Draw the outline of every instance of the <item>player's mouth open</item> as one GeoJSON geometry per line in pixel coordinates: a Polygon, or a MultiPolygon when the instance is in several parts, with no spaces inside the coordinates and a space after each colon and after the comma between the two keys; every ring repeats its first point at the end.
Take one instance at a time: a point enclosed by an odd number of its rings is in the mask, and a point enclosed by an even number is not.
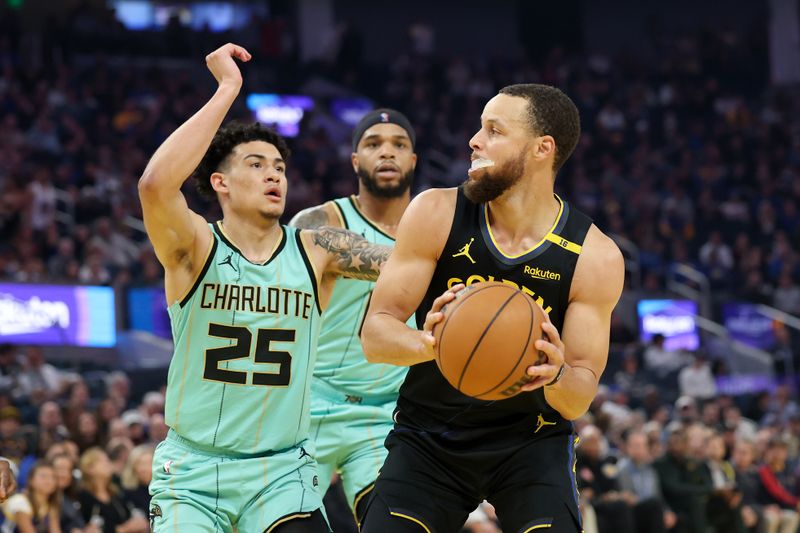
{"type": "Polygon", "coordinates": [[[271,199],[280,200],[281,198],[281,194],[279,190],[275,189],[265,192],[264,195],[271,199]]]}

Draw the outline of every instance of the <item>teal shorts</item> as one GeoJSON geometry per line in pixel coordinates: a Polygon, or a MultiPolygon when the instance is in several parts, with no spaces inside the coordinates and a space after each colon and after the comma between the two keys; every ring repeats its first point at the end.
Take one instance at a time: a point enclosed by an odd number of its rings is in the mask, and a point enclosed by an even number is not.
{"type": "Polygon", "coordinates": [[[319,491],[324,495],[327,490],[334,472],[339,473],[347,501],[353,510],[372,488],[387,455],[384,445],[385,438],[393,427],[392,413],[396,405],[396,395],[376,397],[350,395],[340,392],[319,380],[313,380],[312,385],[311,422],[310,437],[315,441],[319,475],[319,491]]]}
{"type": "Polygon", "coordinates": [[[318,476],[313,454],[313,443],[305,441],[302,446],[258,456],[236,455],[199,447],[170,430],[166,439],[157,446],[153,460],[153,477],[150,485],[151,503],[150,509],[151,529],[154,533],[183,531],[188,533],[223,532],[267,532],[289,520],[308,517],[314,511],[322,508],[322,498],[318,490],[318,476]]]}

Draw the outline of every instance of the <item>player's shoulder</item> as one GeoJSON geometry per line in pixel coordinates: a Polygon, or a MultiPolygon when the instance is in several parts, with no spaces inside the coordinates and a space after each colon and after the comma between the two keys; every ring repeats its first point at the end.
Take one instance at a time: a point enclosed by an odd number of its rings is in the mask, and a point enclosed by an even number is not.
{"type": "Polygon", "coordinates": [[[614,240],[599,229],[595,224],[591,224],[584,241],[582,257],[585,255],[586,260],[593,263],[605,264],[610,267],[619,266],[624,267],[624,260],[621,252],[614,240]]]}
{"type": "Polygon", "coordinates": [[[579,293],[589,294],[601,299],[613,299],[615,303],[621,293],[624,280],[624,258],[619,248],[612,238],[601,231],[596,225],[592,224],[583,243],[582,250],[576,266],[573,281],[573,288],[579,293]]]}
{"type": "Polygon", "coordinates": [[[329,201],[322,204],[304,209],[299,212],[293,217],[289,223],[290,226],[302,229],[314,229],[325,226],[342,227],[342,223],[333,201],[329,201]]]}
{"type": "Polygon", "coordinates": [[[457,197],[457,188],[431,188],[422,192],[413,198],[405,213],[412,213],[416,216],[437,218],[442,217],[451,217],[456,205],[457,197]]]}

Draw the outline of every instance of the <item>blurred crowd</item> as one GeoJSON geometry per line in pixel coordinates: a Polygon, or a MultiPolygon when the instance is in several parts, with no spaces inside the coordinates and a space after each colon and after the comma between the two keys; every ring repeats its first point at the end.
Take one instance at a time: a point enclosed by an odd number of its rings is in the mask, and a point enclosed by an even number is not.
{"type": "MultiPolygon", "coordinates": [[[[467,57],[437,52],[434,28],[420,24],[410,27],[408,43],[399,43],[396,56],[382,64],[367,63],[362,56],[363,42],[357,30],[344,24],[331,35],[330,55],[306,64],[287,61],[297,54],[289,44],[281,48],[267,38],[275,32],[275,21],[263,21],[241,31],[241,37],[253,47],[255,62],[245,70],[245,91],[299,92],[304,82],[321,76],[345,90],[358,91],[378,104],[396,107],[409,115],[418,133],[417,189],[461,183],[468,167],[468,140],[477,128],[483,104],[503,85],[520,82],[541,82],[561,86],[579,106],[584,130],[575,154],[557,178],[557,190],[593,217],[602,229],[635,245],[645,290],[660,291],[675,263],[690,264],[708,275],[715,293],[768,304],[794,314],[800,313],[800,262],[795,244],[800,241],[800,99],[792,91],[773,88],[767,83],[764,37],[718,31],[656,39],[642,47],[648,55],[571,53],[557,47],[534,61],[512,52],[506,57],[467,57]]],[[[186,48],[197,52],[173,63],[114,60],[110,57],[72,50],[83,42],[72,25],[67,44],[55,36],[28,38],[10,31],[0,36],[0,238],[0,277],[24,281],[51,280],[86,283],[159,283],[161,271],[140,230],[130,228],[132,220],[140,217],[135,184],[151,152],[179,124],[206,100],[214,84],[202,65],[203,52],[231,35],[208,34],[205,42],[190,41],[186,48]]],[[[294,155],[289,167],[290,191],[287,219],[301,208],[355,190],[347,127],[320,107],[305,117],[299,136],[291,141],[294,155]]],[[[138,35],[116,27],[114,41],[121,52],[129,52],[138,35]]],[[[241,97],[230,117],[251,119],[241,97]]],[[[215,217],[215,208],[190,198],[202,213],[215,217]]],[[[277,39],[292,44],[293,37],[277,39]]]]}
{"type": "Polygon", "coordinates": [[[143,398],[132,399],[129,376],[119,371],[82,375],[58,369],[45,361],[41,349],[35,346],[20,347],[0,344],[0,455],[15,463],[20,490],[2,505],[5,520],[0,531],[22,531],[22,522],[32,527],[23,531],[56,531],[53,525],[58,524],[62,533],[143,533],[149,531],[149,501],[148,488],[152,473],[152,458],[155,445],[165,438],[168,429],[164,422],[164,390],[147,392],[143,398]]]}
{"type": "MultiPolygon", "coordinates": [[[[565,89],[580,109],[584,131],[574,155],[557,178],[557,190],[591,216],[603,230],[635,246],[644,291],[662,293],[674,264],[690,264],[709,276],[715,295],[767,304],[800,315],[800,96],[768,85],[764,36],[717,31],[661,38],[643,44],[643,55],[572,52],[556,47],[532,60],[514,52],[505,57],[462,57],[439,51],[434,28],[419,23],[409,28],[408,42],[383,64],[363,60],[363,40],[356,29],[342,24],[332,36],[329,57],[298,65],[289,24],[257,20],[240,35],[256,60],[245,68],[244,94],[251,91],[297,93],[304,82],[318,77],[407,113],[417,130],[419,160],[415,189],[456,185],[465,179],[469,158],[468,140],[478,127],[482,105],[504,85],[521,82],[550,83],[565,89]]],[[[139,225],[138,178],[154,148],[210,96],[214,81],[202,66],[202,56],[233,35],[191,34],[176,26],[154,42],[125,31],[111,15],[77,12],[74,25],[27,36],[0,11],[0,72],[0,279],[14,281],[157,286],[164,275],[139,225]],[[121,56],[87,53],[92,33],[121,56]],[[159,61],[124,59],[144,45],[159,61]]],[[[591,412],[575,425],[581,437],[576,468],[586,532],[786,532],[798,530],[800,413],[791,388],[736,398],[715,394],[714,369],[701,353],[694,358],[665,350],[658,337],[645,350],[622,328],[613,330],[614,341],[631,342],[620,365],[608,372],[591,412]]],[[[5,506],[6,516],[23,511],[39,522],[60,520],[62,531],[146,531],[147,494],[153,445],[165,437],[162,391],[132,400],[127,376],[118,372],[86,376],[60,370],[45,362],[38,347],[1,346],[0,351],[0,454],[17,461],[23,490],[5,506]]],[[[292,145],[286,220],[302,208],[355,191],[348,129],[323,110],[308,113],[292,145]]],[[[498,531],[487,503],[471,517],[466,528],[477,533],[498,531]]],[[[184,189],[191,207],[213,220],[219,208],[201,201],[189,182],[184,189]]],[[[241,97],[229,117],[252,119],[241,97]]]]}

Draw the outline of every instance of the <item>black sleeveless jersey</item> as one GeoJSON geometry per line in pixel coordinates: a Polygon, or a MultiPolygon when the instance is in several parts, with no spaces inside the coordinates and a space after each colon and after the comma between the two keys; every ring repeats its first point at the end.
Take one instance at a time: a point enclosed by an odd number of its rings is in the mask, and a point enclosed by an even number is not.
{"type": "MultiPolygon", "coordinates": [[[[416,313],[417,325],[421,329],[434,299],[457,283],[471,284],[484,281],[501,281],[516,286],[535,300],[547,311],[553,324],[561,331],[568,302],[572,278],[584,239],[592,223],[591,219],[556,196],[561,208],[554,224],[543,240],[529,251],[517,256],[507,256],[496,245],[488,219],[488,205],[470,202],[459,187],[452,227],[426,294],[416,313]]],[[[572,424],[546,403],[542,389],[521,393],[508,399],[493,401],[478,400],[463,394],[449,384],[440,372],[435,362],[430,361],[412,366],[401,388],[396,419],[398,423],[435,435],[447,443],[491,448],[572,431],[572,424]]]]}

